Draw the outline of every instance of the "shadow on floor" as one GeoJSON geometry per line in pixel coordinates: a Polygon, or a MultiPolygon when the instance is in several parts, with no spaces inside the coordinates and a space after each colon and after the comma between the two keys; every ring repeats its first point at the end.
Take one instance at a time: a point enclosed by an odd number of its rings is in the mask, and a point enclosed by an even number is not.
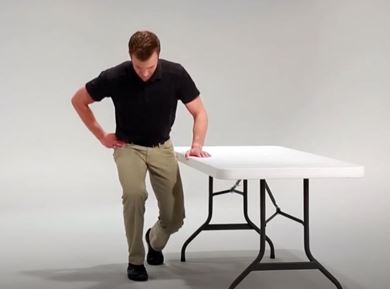
{"type": "MultiPolygon", "coordinates": [[[[125,271],[128,264],[106,264],[85,268],[57,269],[26,271],[22,273],[38,279],[60,282],[74,283],[73,289],[83,288],[90,289],[115,289],[128,288],[159,289],[163,288],[176,289],[227,289],[232,282],[254,259],[258,252],[253,251],[218,251],[216,252],[193,252],[187,253],[187,262],[181,262],[177,254],[166,254],[166,263],[161,266],[147,266],[149,277],[149,282],[134,282],[128,280],[125,271]]],[[[283,288],[294,289],[332,289],[337,288],[318,270],[288,270],[286,271],[272,271],[252,272],[235,288],[240,289],[258,288],[267,289],[279,289],[283,288]]],[[[293,251],[277,250],[277,261],[306,261],[293,251]]],[[[364,289],[333,270],[328,265],[324,266],[340,281],[344,289],[364,289]]],[[[272,262],[267,256],[263,261],[272,262]]]]}

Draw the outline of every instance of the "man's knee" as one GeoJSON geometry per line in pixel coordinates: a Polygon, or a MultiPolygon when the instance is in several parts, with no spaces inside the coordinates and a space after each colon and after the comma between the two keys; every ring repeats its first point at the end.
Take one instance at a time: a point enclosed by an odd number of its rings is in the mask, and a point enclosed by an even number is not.
{"type": "Polygon", "coordinates": [[[147,194],[144,188],[128,188],[123,190],[122,200],[123,204],[134,203],[132,204],[139,203],[143,203],[145,202],[147,198],[147,194]]]}

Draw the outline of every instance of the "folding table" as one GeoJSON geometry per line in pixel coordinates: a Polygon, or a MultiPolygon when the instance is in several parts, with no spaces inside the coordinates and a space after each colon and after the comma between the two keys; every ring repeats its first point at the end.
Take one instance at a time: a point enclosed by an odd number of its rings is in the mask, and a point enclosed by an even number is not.
{"type": "Polygon", "coordinates": [[[364,170],[363,166],[280,146],[208,146],[203,149],[212,155],[208,158],[199,158],[195,157],[185,158],[185,152],[190,148],[186,147],[175,147],[175,151],[179,161],[209,176],[209,210],[207,219],[184,243],[181,252],[181,261],[185,262],[185,251],[190,242],[203,230],[237,230],[252,229],[258,232],[260,236],[260,249],[257,257],[232,283],[228,289],[234,289],[251,271],[278,270],[319,269],[337,288],[342,289],[341,283],[323,266],[314,258],[310,250],[309,229],[309,179],[316,178],[355,178],[364,176],[364,170]],[[302,224],[304,228],[304,248],[308,261],[302,262],[261,262],[265,252],[265,243],[269,243],[271,260],[275,257],[273,244],[266,234],[266,224],[277,215],[281,215],[302,224]],[[295,217],[282,211],[278,205],[265,179],[303,179],[303,220],[295,217]],[[243,206],[246,223],[224,224],[210,224],[213,207],[213,197],[231,192],[243,195],[243,206]],[[247,182],[254,179],[260,180],[260,229],[249,219],[247,208],[247,182]],[[218,192],[214,192],[213,185],[213,179],[236,180],[235,184],[232,188],[218,192]],[[266,220],[266,192],[277,210],[266,220]],[[237,190],[237,185],[243,180],[243,191],[237,190]]]}

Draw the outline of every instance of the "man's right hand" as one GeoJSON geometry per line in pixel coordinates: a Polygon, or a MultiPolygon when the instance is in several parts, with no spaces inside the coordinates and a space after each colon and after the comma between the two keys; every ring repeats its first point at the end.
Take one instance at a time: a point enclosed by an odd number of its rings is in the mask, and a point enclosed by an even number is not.
{"type": "Polygon", "coordinates": [[[119,140],[114,133],[105,133],[99,140],[105,147],[110,148],[120,148],[124,146],[125,144],[125,143],[119,140]]]}

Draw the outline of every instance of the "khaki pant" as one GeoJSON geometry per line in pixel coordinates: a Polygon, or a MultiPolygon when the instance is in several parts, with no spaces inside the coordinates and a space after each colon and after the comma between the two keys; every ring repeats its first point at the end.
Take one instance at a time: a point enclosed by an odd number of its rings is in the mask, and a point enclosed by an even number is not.
{"type": "Polygon", "coordinates": [[[154,250],[162,250],[165,246],[171,234],[177,231],[183,224],[183,220],[185,216],[184,207],[183,192],[179,169],[171,140],[167,140],[165,143],[153,148],[140,146],[132,144],[127,144],[122,148],[118,148],[114,150],[114,159],[116,163],[120,182],[123,190],[122,201],[125,227],[129,251],[129,263],[137,265],[144,263],[145,253],[143,238],[145,203],[147,196],[145,181],[147,170],[149,173],[151,184],[157,200],[159,209],[159,217],[156,223],[152,227],[150,235],[150,243],[154,250]]]}

